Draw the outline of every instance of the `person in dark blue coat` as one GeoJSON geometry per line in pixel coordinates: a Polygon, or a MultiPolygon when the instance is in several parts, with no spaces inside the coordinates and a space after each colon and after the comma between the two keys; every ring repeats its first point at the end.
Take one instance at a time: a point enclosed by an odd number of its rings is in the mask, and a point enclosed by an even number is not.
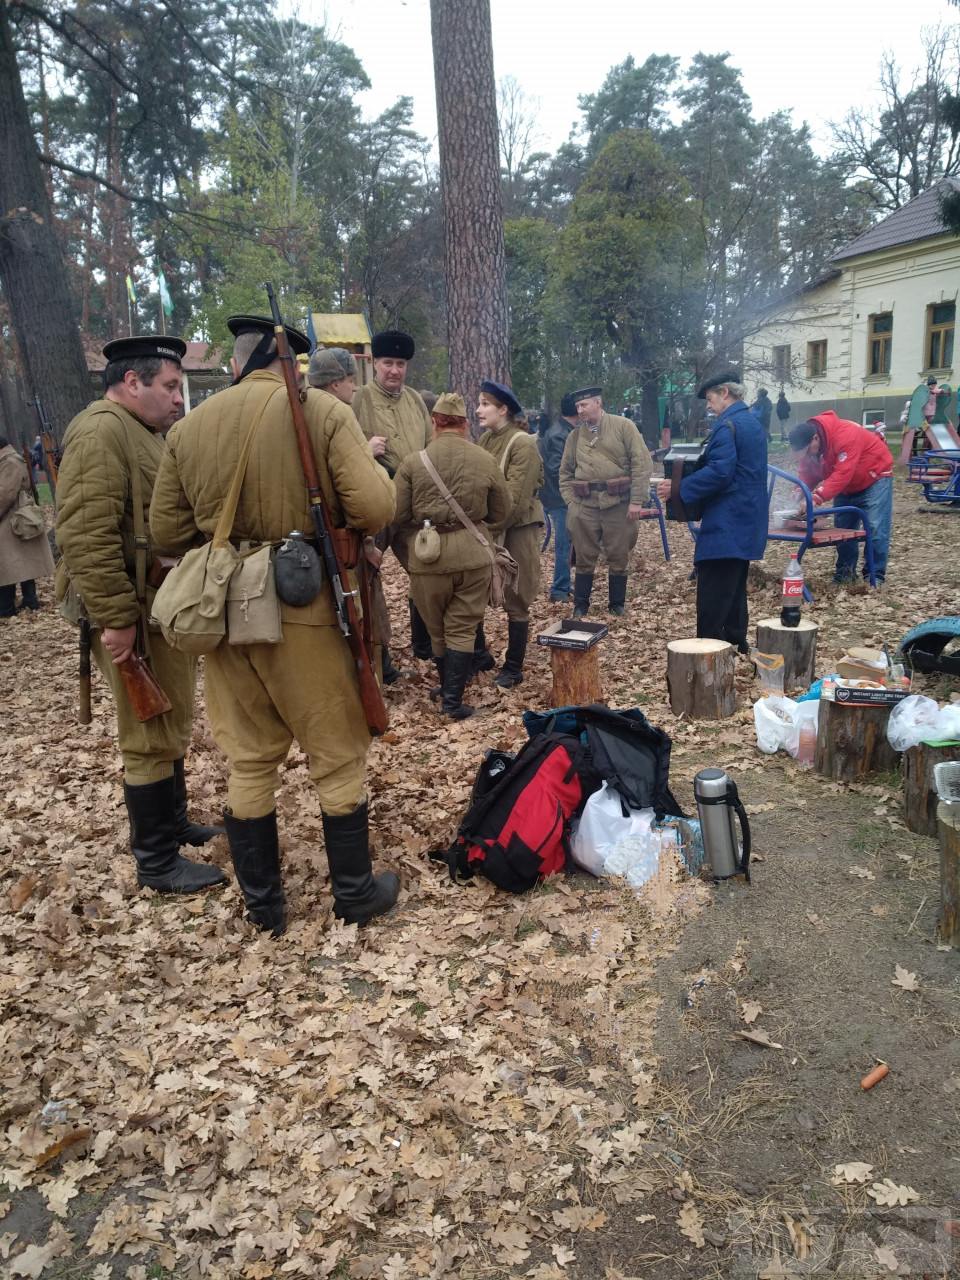
{"type": "MultiPolygon", "coordinates": [[[[744,390],[737,370],[727,369],[705,380],[696,393],[715,415],[698,470],[681,480],[680,495],[684,504],[701,503],[703,512],[694,558],[697,570],[697,636],[728,641],[744,653],[750,651],[747,639],[748,615],[746,587],[749,562],[764,556],[767,533],[767,436],[761,423],[743,401],[744,390]]],[[[669,480],[660,483],[661,499],[669,497],[669,480]]]]}

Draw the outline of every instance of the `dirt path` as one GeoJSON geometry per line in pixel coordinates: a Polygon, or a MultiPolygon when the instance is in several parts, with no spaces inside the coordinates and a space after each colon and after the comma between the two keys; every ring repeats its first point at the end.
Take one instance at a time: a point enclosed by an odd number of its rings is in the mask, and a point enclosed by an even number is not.
{"type": "MultiPolygon", "coordinates": [[[[742,712],[720,726],[677,723],[665,703],[663,642],[693,629],[687,533],[671,529],[674,559],[665,567],[654,528],[644,527],[628,618],[614,623],[602,659],[610,704],[639,705],[674,737],[673,787],[688,807],[692,775],[706,763],[730,768],[752,810],[760,855],[752,889],[715,888],[666,874],[643,897],[578,876],[517,900],[451,884],[424,857],[460,817],[483,748],[518,746],[522,708],[546,705],[550,678],[544,653],[532,652],[525,684],[503,695],[487,680],[470,694],[485,713],[473,723],[441,725],[427,702],[427,668],[391,691],[392,732],[370,752],[373,825],[381,860],[404,877],[400,909],[382,926],[362,934],[332,922],[318,810],[300,754],[290,756],[279,801],[292,929],[279,945],[253,935],[242,921],[236,889],[177,903],[137,892],[130,865],[109,710],[98,688],[92,727],[76,726],[73,637],[50,611],[0,625],[0,691],[5,717],[0,843],[0,1273],[76,1280],[297,1277],[569,1278],[955,1274],[960,1077],[958,956],[936,949],[934,844],[903,831],[895,777],[850,792],[756,751],[746,682],[742,712]],[[880,1209],[866,1189],[885,1178],[916,1193],[906,1206],[880,1209]],[[890,1062],[890,1076],[868,1094],[858,1080],[878,1056],[890,1062]],[[831,1184],[836,1164],[871,1166],[867,1183],[831,1184]],[[759,1029],[783,1048],[763,1048],[736,1035],[759,1029]],[[897,965],[917,979],[916,992],[893,985],[897,965]]],[[[832,591],[826,556],[813,562],[823,668],[849,643],[895,642],[914,621],[958,609],[954,520],[915,515],[916,495],[899,486],[892,576],[881,596],[832,591]]],[[[200,714],[188,767],[196,812],[217,812],[226,774],[200,714]]],[[[774,612],[785,551],[775,546],[752,579],[751,616],[774,612]]],[[[387,583],[400,640],[406,632],[400,579],[387,583]]],[[[502,653],[506,627],[495,619],[487,630],[502,653]]],[[[537,623],[560,616],[559,608],[539,605],[537,623]]]]}

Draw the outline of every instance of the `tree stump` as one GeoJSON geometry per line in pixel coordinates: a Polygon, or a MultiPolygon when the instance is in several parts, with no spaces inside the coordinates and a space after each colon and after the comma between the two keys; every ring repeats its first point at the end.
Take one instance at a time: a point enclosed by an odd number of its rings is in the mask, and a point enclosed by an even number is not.
{"type": "Polygon", "coordinates": [[[818,629],[818,625],[807,618],[802,618],[796,628],[784,627],[779,618],[771,617],[759,621],[757,625],[757,649],[764,653],[781,654],[784,658],[784,693],[789,695],[794,690],[805,690],[814,682],[818,629]]]}
{"type": "Polygon", "coordinates": [[[599,647],[595,646],[585,650],[566,649],[557,647],[550,647],[550,655],[553,680],[551,705],[555,707],[582,705],[602,702],[603,698],[599,667],[599,647]]]}
{"type": "Polygon", "coordinates": [[[960,743],[935,743],[923,742],[905,751],[903,761],[904,783],[904,810],[906,826],[913,832],[936,837],[938,832],[938,822],[937,813],[938,799],[934,783],[934,766],[940,762],[960,760],[960,743]]]}
{"type": "Polygon", "coordinates": [[[814,770],[822,775],[840,781],[857,781],[874,773],[895,771],[898,765],[899,755],[888,743],[886,731],[891,707],[838,704],[831,700],[821,699],[814,770]]]}
{"type": "Polygon", "coordinates": [[[940,802],[937,807],[937,821],[940,849],[941,910],[938,919],[938,927],[941,943],[960,948],[960,805],[940,802]]]}
{"type": "Polygon", "coordinates": [[[736,693],[735,684],[736,650],[730,643],[713,639],[695,638],[669,642],[667,646],[667,677],[671,708],[675,715],[685,715],[693,719],[721,719],[731,716],[736,711],[736,693]]]}

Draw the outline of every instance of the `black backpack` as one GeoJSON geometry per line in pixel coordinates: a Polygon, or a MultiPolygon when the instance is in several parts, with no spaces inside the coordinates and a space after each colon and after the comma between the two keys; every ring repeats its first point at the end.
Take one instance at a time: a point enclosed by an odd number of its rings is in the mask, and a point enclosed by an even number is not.
{"type": "Polygon", "coordinates": [[[616,789],[627,806],[634,809],[653,808],[659,821],[666,815],[686,817],[669,788],[671,739],[664,731],[652,726],[639,709],[619,711],[598,704],[565,707],[546,714],[526,712],[523,720],[532,741],[545,732],[559,731],[577,736],[588,750],[592,768],[600,778],[616,789]]]}
{"type": "Polygon", "coordinates": [[[505,891],[519,893],[532,889],[541,878],[565,870],[569,856],[569,829],[572,819],[580,813],[588,795],[601,784],[589,761],[589,754],[578,737],[559,733],[542,733],[528,742],[516,757],[504,752],[487,751],[474,784],[470,805],[459,826],[456,837],[447,849],[431,852],[432,859],[445,862],[453,879],[468,879],[479,872],[505,891]]]}

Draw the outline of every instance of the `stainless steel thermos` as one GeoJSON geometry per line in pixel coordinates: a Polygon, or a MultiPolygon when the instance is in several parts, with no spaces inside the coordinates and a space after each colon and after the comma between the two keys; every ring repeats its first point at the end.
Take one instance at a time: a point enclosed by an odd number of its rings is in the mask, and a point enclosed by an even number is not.
{"type": "Polygon", "coordinates": [[[702,835],[705,861],[710,864],[715,881],[742,874],[749,883],[749,862],[751,839],[748,819],[735,784],[725,771],[715,768],[701,770],[694,779],[694,789],[702,835]],[[742,834],[742,846],[739,838],[735,819],[739,821],[742,834]]]}

